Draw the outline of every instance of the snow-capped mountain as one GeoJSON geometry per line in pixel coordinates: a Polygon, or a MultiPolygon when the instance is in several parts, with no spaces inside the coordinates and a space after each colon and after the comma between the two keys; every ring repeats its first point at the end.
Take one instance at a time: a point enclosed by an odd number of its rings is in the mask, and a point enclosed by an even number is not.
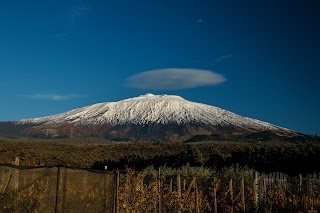
{"type": "Polygon", "coordinates": [[[23,133],[29,135],[36,135],[40,134],[54,136],[80,136],[97,135],[109,138],[127,138],[142,139],[189,138],[196,135],[202,134],[206,135],[217,134],[229,134],[238,135],[263,131],[272,132],[279,135],[290,135],[295,134],[293,131],[261,121],[241,116],[220,108],[204,104],[189,101],[179,96],[171,95],[159,95],[147,94],[141,96],[127,99],[116,102],[110,102],[100,103],[55,115],[37,118],[25,119],[13,123],[18,126],[24,126],[23,133]]]}
{"type": "Polygon", "coordinates": [[[87,125],[91,124],[95,125],[106,124],[110,124],[114,126],[119,125],[127,124],[144,125],[152,123],[161,124],[170,124],[172,123],[180,125],[191,123],[196,124],[206,124],[216,126],[228,126],[233,125],[244,128],[248,128],[253,130],[288,131],[288,130],[265,122],[241,116],[220,108],[204,104],[188,101],[179,96],[169,95],[154,95],[149,93],[145,95],[116,102],[108,102],[96,104],[56,115],[38,118],[28,119],[18,121],[18,123],[27,124],[56,124],[68,122],[70,123],[87,125]]]}

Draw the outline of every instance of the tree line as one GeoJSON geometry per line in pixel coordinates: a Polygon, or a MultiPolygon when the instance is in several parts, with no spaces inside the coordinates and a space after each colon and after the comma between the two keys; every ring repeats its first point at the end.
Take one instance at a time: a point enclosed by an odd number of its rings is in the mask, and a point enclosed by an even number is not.
{"type": "Polygon", "coordinates": [[[163,166],[178,168],[184,165],[188,164],[191,166],[212,168],[218,170],[234,165],[251,168],[261,172],[282,172],[293,175],[317,172],[320,172],[320,146],[316,144],[306,144],[289,145],[271,144],[266,145],[264,144],[243,145],[229,145],[224,149],[212,147],[209,152],[209,155],[205,156],[197,146],[188,146],[179,153],[174,154],[164,153],[146,157],[143,153],[134,153],[123,156],[118,159],[107,158],[103,160],[94,162],[92,166],[92,169],[104,170],[106,165],[109,171],[110,170],[130,168],[140,171],[149,166],[152,165],[156,168],[163,166]]]}

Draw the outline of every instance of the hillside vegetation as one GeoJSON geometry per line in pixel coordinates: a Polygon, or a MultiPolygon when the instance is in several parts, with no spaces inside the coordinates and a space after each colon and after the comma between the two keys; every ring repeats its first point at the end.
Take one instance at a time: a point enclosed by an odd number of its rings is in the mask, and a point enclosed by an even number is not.
{"type": "Polygon", "coordinates": [[[199,166],[217,169],[236,164],[262,171],[280,171],[293,174],[300,173],[311,173],[320,171],[320,145],[307,143],[295,144],[276,144],[224,142],[207,142],[186,144],[171,142],[109,142],[98,138],[66,139],[18,139],[0,138],[0,164],[11,164],[15,157],[19,157],[21,166],[35,167],[40,166],[64,166],[78,168],[85,168],[104,169],[104,165],[108,165],[108,170],[118,168],[133,167],[137,170],[141,170],[148,166],[153,165],[156,167],[165,166],[177,168],[187,164],[194,166],[199,166]]]}

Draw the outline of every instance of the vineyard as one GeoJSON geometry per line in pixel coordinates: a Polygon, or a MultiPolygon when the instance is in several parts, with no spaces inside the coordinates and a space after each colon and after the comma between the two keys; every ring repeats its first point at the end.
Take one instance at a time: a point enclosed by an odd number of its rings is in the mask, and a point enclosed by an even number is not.
{"type": "Polygon", "coordinates": [[[23,213],[28,212],[44,212],[42,213],[52,212],[112,212],[114,208],[113,206],[114,200],[114,174],[111,172],[92,172],[84,170],[80,170],[54,167],[50,168],[36,168],[30,169],[5,166],[0,166],[0,213],[19,212],[23,213]]]}
{"type": "Polygon", "coordinates": [[[112,172],[102,172],[52,167],[28,169],[16,167],[2,166],[0,170],[0,212],[122,212],[182,212],[295,212],[308,212],[316,211],[320,204],[320,180],[318,174],[307,175],[291,177],[282,173],[260,174],[247,168],[233,167],[226,168],[218,172],[202,168],[184,166],[179,169],[174,170],[163,167],[156,169],[150,168],[138,172],[131,169],[112,172]]]}
{"type": "Polygon", "coordinates": [[[297,177],[289,177],[282,173],[275,173],[267,175],[259,175],[256,171],[255,173],[245,172],[240,176],[233,172],[228,174],[229,171],[220,177],[188,176],[183,176],[179,174],[175,176],[162,174],[160,170],[157,176],[151,176],[144,172],[136,172],[132,170],[128,170],[125,174],[118,174],[118,182],[116,192],[117,212],[158,212],[244,212],[313,212],[319,205],[319,199],[320,179],[314,175],[307,178],[297,177]]]}

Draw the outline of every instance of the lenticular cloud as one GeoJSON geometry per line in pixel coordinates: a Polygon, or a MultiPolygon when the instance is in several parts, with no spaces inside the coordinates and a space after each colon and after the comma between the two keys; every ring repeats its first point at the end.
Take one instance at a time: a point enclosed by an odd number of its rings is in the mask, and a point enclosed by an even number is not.
{"type": "Polygon", "coordinates": [[[127,86],[135,88],[144,89],[149,89],[170,90],[190,88],[212,85],[216,85],[225,82],[226,80],[223,75],[210,71],[206,70],[194,69],[172,68],[168,68],[166,69],[160,69],[143,72],[137,74],[132,76],[127,79],[127,86]]]}

